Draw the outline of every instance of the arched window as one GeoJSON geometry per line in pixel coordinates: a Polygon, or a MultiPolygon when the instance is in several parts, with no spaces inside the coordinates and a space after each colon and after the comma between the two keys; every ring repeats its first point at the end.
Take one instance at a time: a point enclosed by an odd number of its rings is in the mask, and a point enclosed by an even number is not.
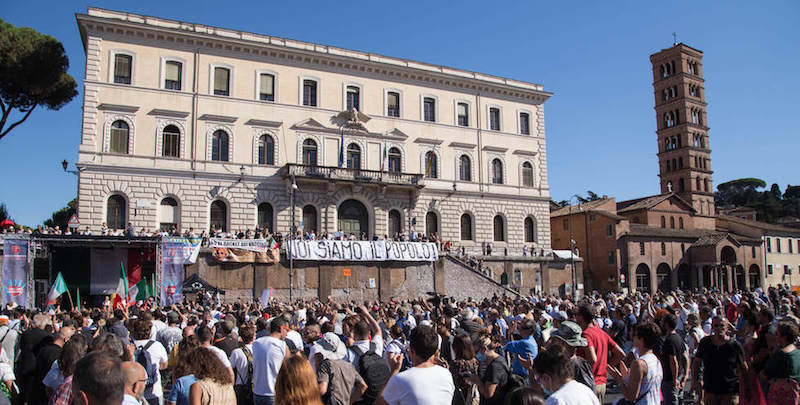
{"type": "Polygon", "coordinates": [[[472,219],[470,215],[466,213],[463,213],[460,219],[460,236],[461,240],[473,240],[472,223],[472,219]]]}
{"type": "Polygon", "coordinates": [[[163,129],[162,134],[162,156],[167,157],[172,157],[177,158],[180,154],[180,130],[174,125],[168,125],[163,129]]]}
{"type": "Polygon", "coordinates": [[[493,241],[505,241],[505,229],[503,217],[499,215],[496,215],[493,220],[493,241]]]}
{"type": "Polygon", "coordinates": [[[492,184],[503,184],[503,171],[502,162],[498,158],[493,159],[491,164],[492,172],[492,184]]]}
{"type": "Polygon", "coordinates": [[[459,159],[459,181],[471,181],[471,160],[468,155],[464,154],[459,159]]]}
{"type": "Polygon", "coordinates": [[[536,232],[534,219],[531,217],[526,217],[524,221],[524,239],[526,243],[536,242],[536,232]]]}
{"type": "Polygon", "coordinates": [[[684,190],[685,192],[685,182],[683,178],[680,178],[679,181],[679,191],[683,192],[684,190]]]}
{"type": "Polygon", "coordinates": [[[670,228],[673,229],[675,228],[675,218],[671,216],[670,219],[670,228]]]}
{"type": "Polygon", "coordinates": [[[264,134],[260,136],[258,144],[258,164],[265,165],[275,165],[275,154],[274,145],[275,147],[274,139],[269,135],[264,134]]]}
{"type": "Polygon", "coordinates": [[[666,220],[665,216],[661,216],[660,219],[662,228],[666,228],[666,220]]]}
{"type": "Polygon", "coordinates": [[[399,173],[401,172],[401,160],[402,156],[400,150],[396,147],[391,147],[388,152],[388,172],[399,173]]]}
{"type": "Polygon", "coordinates": [[[360,147],[355,143],[350,143],[347,148],[347,160],[346,164],[348,169],[360,169],[360,164],[361,158],[360,160],[361,151],[360,147]]]}
{"type": "Polygon", "coordinates": [[[709,192],[709,181],[708,179],[704,179],[703,181],[704,185],[704,190],[705,192],[709,192]]]}
{"type": "Polygon", "coordinates": [[[529,162],[524,162],[522,166],[522,180],[523,186],[528,187],[534,187],[534,174],[533,165],[529,162]]]}
{"type": "Polygon", "coordinates": [[[317,211],[315,207],[311,205],[306,205],[303,209],[302,215],[303,221],[303,231],[308,232],[313,231],[315,234],[318,233],[317,222],[317,211]]]}
{"type": "Polygon", "coordinates": [[[302,151],[302,161],[303,165],[310,166],[317,166],[317,145],[315,141],[311,139],[307,139],[303,142],[302,151]]]}
{"type": "Polygon", "coordinates": [[[161,200],[159,208],[159,229],[164,232],[170,232],[173,228],[178,230],[178,224],[180,215],[177,201],[171,197],[167,197],[161,200]]]}
{"type": "Polygon", "coordinates": [[[701,189],[701,180],[698,176],[698,178],[696,178],[696,191],[700,191],[701,189]]]}
{"type": "Polygon", "coordinates": [[[129,138],[130,132],[128,124],[122,120],[112,122],[110,134],[110,144],[109,148],[110,152],[114,153],[129,154],[129,138]]]}
{"type": "Polygon", "coordinates": [[[210,209],[210,225],[211,231],[214,231],[220,228],[223,232],[227,232],[228,229],[227,224],[227,206],[224,201],[216,200],[211,203],[210,209]]]}
{"type": "Polygon", "coordinates": [[[211,160],[216,161],[220,161],[227,162],[229,159],[229,136],[224,130],[218,130],[213,133],[212,138],[212,155],[211,160]]]}
{"type": "Polygon", "coordinates": [[[436,154],[432,151],[428,151],[425,155],[425,176],[431,178],[438,178],[437,167],[437,158],[436,154]]]}
{"type": "Polygon", "coordinates": [[[429,211],[426,215],[425,219],[426,223],[425,222],[426,236],[430,236],[434,234],[438,234],[439,230],[438,229],[438,216],[434,211],[429,211]]]}
{"type": "Polygon", "coordinates": [[[107,202],[107,215],[106,222],[109,229],[125,229],[127,216],[126,200],[120,195],[111,195],[107,202]]]}
{"type": "Polygon", "coordinates": [[[402,232],[402,222],[400,212],[397,210],[393,209],[388,212],[388,234],[390,238],[394,237],[402,232]]]}
{"type": "Polygon", "coordinates": [[[272,232],[274,228],[273,227],[273,208],[271,204],[263,202],[258,205],[257,210],[257,227],[267,232],[272,232]]]}
{"type": "Polygon", "coordinates": [[[684,229],[684,222],[683,217],[679,217],[679,229],[684,229]]]}

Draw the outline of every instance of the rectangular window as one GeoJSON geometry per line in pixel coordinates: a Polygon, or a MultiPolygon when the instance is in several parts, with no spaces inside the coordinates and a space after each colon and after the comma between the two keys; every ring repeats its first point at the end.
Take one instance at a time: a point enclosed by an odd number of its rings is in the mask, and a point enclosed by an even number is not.
{"type": "Polygon", "coordinates": [[[313,80],[303,80],[303,105],[308,106],[317,106],[317,82],[313,80]]]}
{"type": "Polygon", "coordinates": [[[400,117],[400,97],[399,93],[395,92],[387,92],[387,116],[392,117],[400,117]]]}
{"type": "Polygon", "coordinates": [[[467,103],[457,103],[457,125],[462,126],[469,126],[469,120],[468,111],[469,107],[467,103]]]}
{"type": "Polygon", "coordinates": [[[661,255],[664,256],[666,255],[666,244],[662,242],[661,245],[661,255]]]}
{"type": "Polygon", "coordinates": [[[530,133],[530,118],[528,113],[520,113],[520,133],[524,135],[529,135],[530,133]]]}
{"type": "Polygon", "coordinates": [[[263,101],[275,101],[274,92],[274,77],[272,74],[262,73],[259,76],[259,99],[263,101]]]}
{"type": "Polygon", "coordinates": [[[215,95],[230,96],[230,70],[226,68],[220,67],[214,67],[214,87],[213,92],[215,95]]]}
{"type": "Polygon", "coordinates": [[[592,222],[596,220],[596,215],[594,214],[590,214],[589,216],[589,220],[592,222]]]}
{"type": "Polygon", "coordinates": [[[792,254],[793,252],[793,240],[789,239],[787,239],[788,249],[788,253],[792,254]]]}
{"type": "Polygon", "coordinates": [[[167,61],[165,64],[165,79],[164,88],[168,89],[181,91],[182,73],[182,63],[175,61],[167,61]]]}
{"type": "Polygon", "coordinates": [[[346,93],[346,109],[348,110],[355,109],[360,111],[360,89],[356,86],[347,86],[346,93]]]}
{"type": "Polygon", "coordinates": [[[774,273],[773,266],[774,265],[770,264],[768,266],[768,274],[771,275],[774,273]]]}
{"type": "Polygon", "coordinates": [[[782,252],[781,245],[781,240],[780,238],[776,238],[775,242],[776,248],[777,253],[781,253],[782,252]]]}
{"type": "Polygon", "coordinates": [[[613,231],[613,225],[611,224],[607,224],[606,227],[606,236],[608,237],[612,237],[614,232],[613,231]]]}
{"type": "Polygon", "coordinates": [[[613,251],[609,251],[608,254],[608,264],[611,265],[615,264],[615,252],[613,251]]]}
{"type": "Polygon", "coordinates": [[[752,246],[754,247],[751,247],[751,256],[752,258],[756,258],[756,247],[752,246]]]}
{"type": "Polygon", "coordinates": [[[645,246],[644,242],[640,242],[639,245],[639,247],[640,255],[643,256],[645,255],[645,246]]]}
{"type": "Polygon", "coordinates": [[[767,237],[769,238],[766,238],[767,252],[770,253],[772,252],[771,242],[771,238],[767,237]]]}
{"type": "Polygon", "coordinates": [[[423,121],[434,122],[436,121],[435,112],[435,99],[426,96],[423,100],[423,121]]]}
{"type": "Polygon", "coordinates": [[[131,84],[132,68],[132,57],[129,55],[119,54],[115,55],[114,76],[114,83],[123,84],[131,84]]]}
{"type": "Polygon", "coordinates": [[[787,275],[791,275],[791,270],[789,266],[788,265],[784,265],[784,274],[787,275]]]}
{"type": "Polygon", "coordinates": [[[564,230],[568,230],[569,228],[569,221],[568,219],[564,219],[563,222],[563,228],[564,230]]]}
{"type": "Polygon", "coordinates": [[[490,108],[489,111],[489,122],[490,128],[488,129],[498,131],[500,130],[500,112],[499,108],[490,108]]]}

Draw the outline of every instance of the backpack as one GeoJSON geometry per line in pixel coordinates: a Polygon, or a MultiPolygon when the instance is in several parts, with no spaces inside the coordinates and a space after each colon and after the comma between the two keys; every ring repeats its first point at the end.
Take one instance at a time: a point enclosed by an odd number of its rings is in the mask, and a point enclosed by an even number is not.
{"type": "Polygon", "coordinates": [[[360,400],[355,403],[359,405],[369,405],[374,404],[387,382],[391,374],[391,371],[386,361],[381,356],[377,355],[375,343],[371,342],[368,352],[363,352],[357,347],[352,347],[352,350],[359,356],[358,365],[358,372],[364,380],[367,385],[367,389],[360,400]]]}
{"type": "Polygon", "coordinates": [[[146,344],[135,349],[134,356],[135,361],[141,365],[145,369],[147,377],[146,386],[146,391],[150,392],[157,379],[156,374],[158,372],[158,368],[153,365],[150,355],[147,352],[150,347],[156,342],[150,339],[146,344]]]}
{"type": "Polygon", "coordinates": [[[237,403],[245,404],[249,404],[253,403],[253,359],[252,354],[246,346],[242,346],[241,349],[246,358],[248,363],[246,383],[234,385],[234,391],[237,399],[237,403]]]}
{"type": "Polygon", "coordinates": [[[797,381],[791,378],[782,378],[772,381],[770,385],[767,396],[767,404],[771,405],[776,404],[797,404],[800,399],[800,385],[798,385],[797,381]]]}

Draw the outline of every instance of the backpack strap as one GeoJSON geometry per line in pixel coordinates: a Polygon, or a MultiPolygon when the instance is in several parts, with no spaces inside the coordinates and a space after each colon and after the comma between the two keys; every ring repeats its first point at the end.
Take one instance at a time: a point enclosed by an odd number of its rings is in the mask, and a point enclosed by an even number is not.
{"type": "Polygon", "coordinates": [[[359,358],[363,356],[366,353],[363,351],[359,348],[357,346],[353,345],[351,348],[359,357],[359,358]]]}
{"type": "Polygon", "coordinates": [[[252,386],[253,380],[252,381],[253,372],[253,359],[252,354],[249,349],[245,346],[242,346],[242,350],[247,360],[248,364],[248,379],[246,383],[250,383],[252,386]]]}
{"type": "Polygon", "coordinates": [[[142,349],[146,352],[155,342],[156,341],[150,340],[149,340],[146,345],[144,345],[142,349]]]}

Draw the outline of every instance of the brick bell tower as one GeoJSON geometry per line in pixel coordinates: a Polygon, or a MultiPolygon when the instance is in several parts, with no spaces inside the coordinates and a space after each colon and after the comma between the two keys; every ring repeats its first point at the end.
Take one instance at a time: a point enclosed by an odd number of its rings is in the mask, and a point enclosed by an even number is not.
{"type": "Polygon", "coordinates": [[[653,82],[657,128],[660,187],[662,193],[672,191],[691,204],[696,211],[695,227],[713,229],[715,213],[709,140],[709,129],[707,121],[702,61],[703,52],[681,43],[677,43],[670,48],[662,50],[650,56],[653,69],[653,82]]]}

